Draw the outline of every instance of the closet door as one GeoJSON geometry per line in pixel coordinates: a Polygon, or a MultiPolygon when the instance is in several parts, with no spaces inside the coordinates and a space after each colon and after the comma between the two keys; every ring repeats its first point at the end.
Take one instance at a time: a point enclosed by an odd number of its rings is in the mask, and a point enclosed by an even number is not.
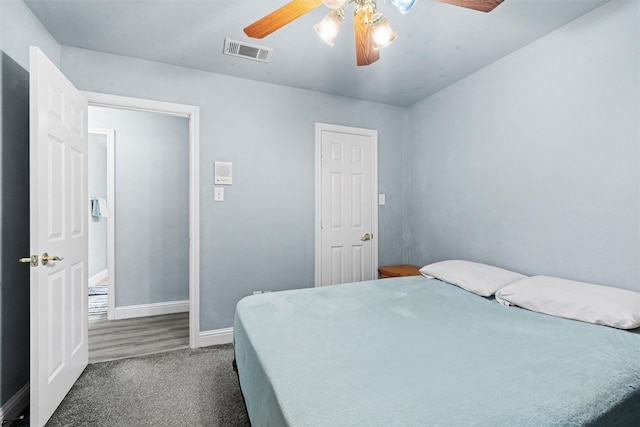
{"type": "Polygon", "coordinates": [[[320,242],[319,277],[317,281],[320,286],[349,282],[376,279],[377,259],[377,246],[375,238],[377,233],[376,176],[376,131],[318,124],[317,136],[320,152],[319,203],[320,223],[319,238],[320,242]]]}

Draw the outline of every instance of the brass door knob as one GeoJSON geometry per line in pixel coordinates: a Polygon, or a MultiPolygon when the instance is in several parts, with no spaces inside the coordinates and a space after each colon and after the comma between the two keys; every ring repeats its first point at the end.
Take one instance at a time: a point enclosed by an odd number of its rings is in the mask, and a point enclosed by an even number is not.
{"type": "Polygon", "coordinates": [[[50,256],[47,252],[43,253],[41,257],[42,263],[43,265],[47,265],[50,262],[60,261],[64,259],[63,257],[55,256],[50,256]]]}
{"type": "Polygon", "coordinates": [[[371,240],[373,236],[369,233],[365,233],[361,238],[361,241],[366,241],[371,240]]]}

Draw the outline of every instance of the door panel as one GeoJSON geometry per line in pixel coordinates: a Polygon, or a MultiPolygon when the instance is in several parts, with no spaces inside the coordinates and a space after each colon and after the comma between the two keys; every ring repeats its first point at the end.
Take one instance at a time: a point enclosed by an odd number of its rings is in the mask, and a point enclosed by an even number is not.
{"type": "Polygon", "coordinates": [[[87,101],[38,48],[31,47],[30,68],[30,236],[31,254],[39,256],[39,264],[30,269],[30,346],[30,423],[35,426],[44,425],[87,365],[88,355],[87,308],[87,198],[86,194],[87,172],[86,168],[87,138],[87,101]],[[61,257],[45,263],[44,254],[61,257]]]}
{"type": "Polygon", "coordinates": [[[362,239],[365,234],[373,235],[377,234],[377,206],[374,202],[377,190],[376,179],[376,131],[318,124],[317,139],[319,146],[319,200],[320,229],[317,235],[320,241],[317,247],[320,255],[317,259],[317,284],[325,285],[374,279],[377,267],[377,246],[373,240],[362,239]]]}
{"type": "Polygon", "coordinates": [[[71,192],[69,211],[71,217],[70,220],[71,225],[70,232],[71,238],[82,239],[85,232],[84,228],[85,224],[82,217],[83,211],[83,203],[82,205],[85,184],[81,178],[87,175],[85,168],[86,156],[75,147],[71,147],[70,175],[71,179],[71,192]]]}

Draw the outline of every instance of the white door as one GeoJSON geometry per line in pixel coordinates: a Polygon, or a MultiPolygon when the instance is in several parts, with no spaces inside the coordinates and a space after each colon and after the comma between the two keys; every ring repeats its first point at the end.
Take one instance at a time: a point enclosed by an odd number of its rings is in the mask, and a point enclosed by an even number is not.
{"type": "Polygon", "coordinates": [[[377,195],[377,131],[317,123],[316,128],[316,154],[319,158],[317,171],[317,211],[316,254],[316,285],[320,286],[375,279],[377,267],[377,195]]]}
{"type": "Polygon", "coordinates": [[[87,168],[87,101],[82,95],[38,48],[30,48],[30,240],[31,254],[37,256],[39,265],[30,268],[30,425],[39,426],[44,425],[87,365],[88,360],[87,279],[87,168]],[[43,253],[47,253],[55,259],[47,262],[43,253]]]}

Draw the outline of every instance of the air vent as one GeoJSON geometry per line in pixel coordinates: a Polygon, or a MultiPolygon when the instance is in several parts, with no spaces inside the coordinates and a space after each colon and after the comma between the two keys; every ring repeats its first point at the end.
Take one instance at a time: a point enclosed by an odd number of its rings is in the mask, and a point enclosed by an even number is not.
{"type": "Polygon", "coordinates": [[[262,62],[269,62],[273,49],[245,43],[228,39],[225,39],[224,54],[240,57],[262,62]]]}

